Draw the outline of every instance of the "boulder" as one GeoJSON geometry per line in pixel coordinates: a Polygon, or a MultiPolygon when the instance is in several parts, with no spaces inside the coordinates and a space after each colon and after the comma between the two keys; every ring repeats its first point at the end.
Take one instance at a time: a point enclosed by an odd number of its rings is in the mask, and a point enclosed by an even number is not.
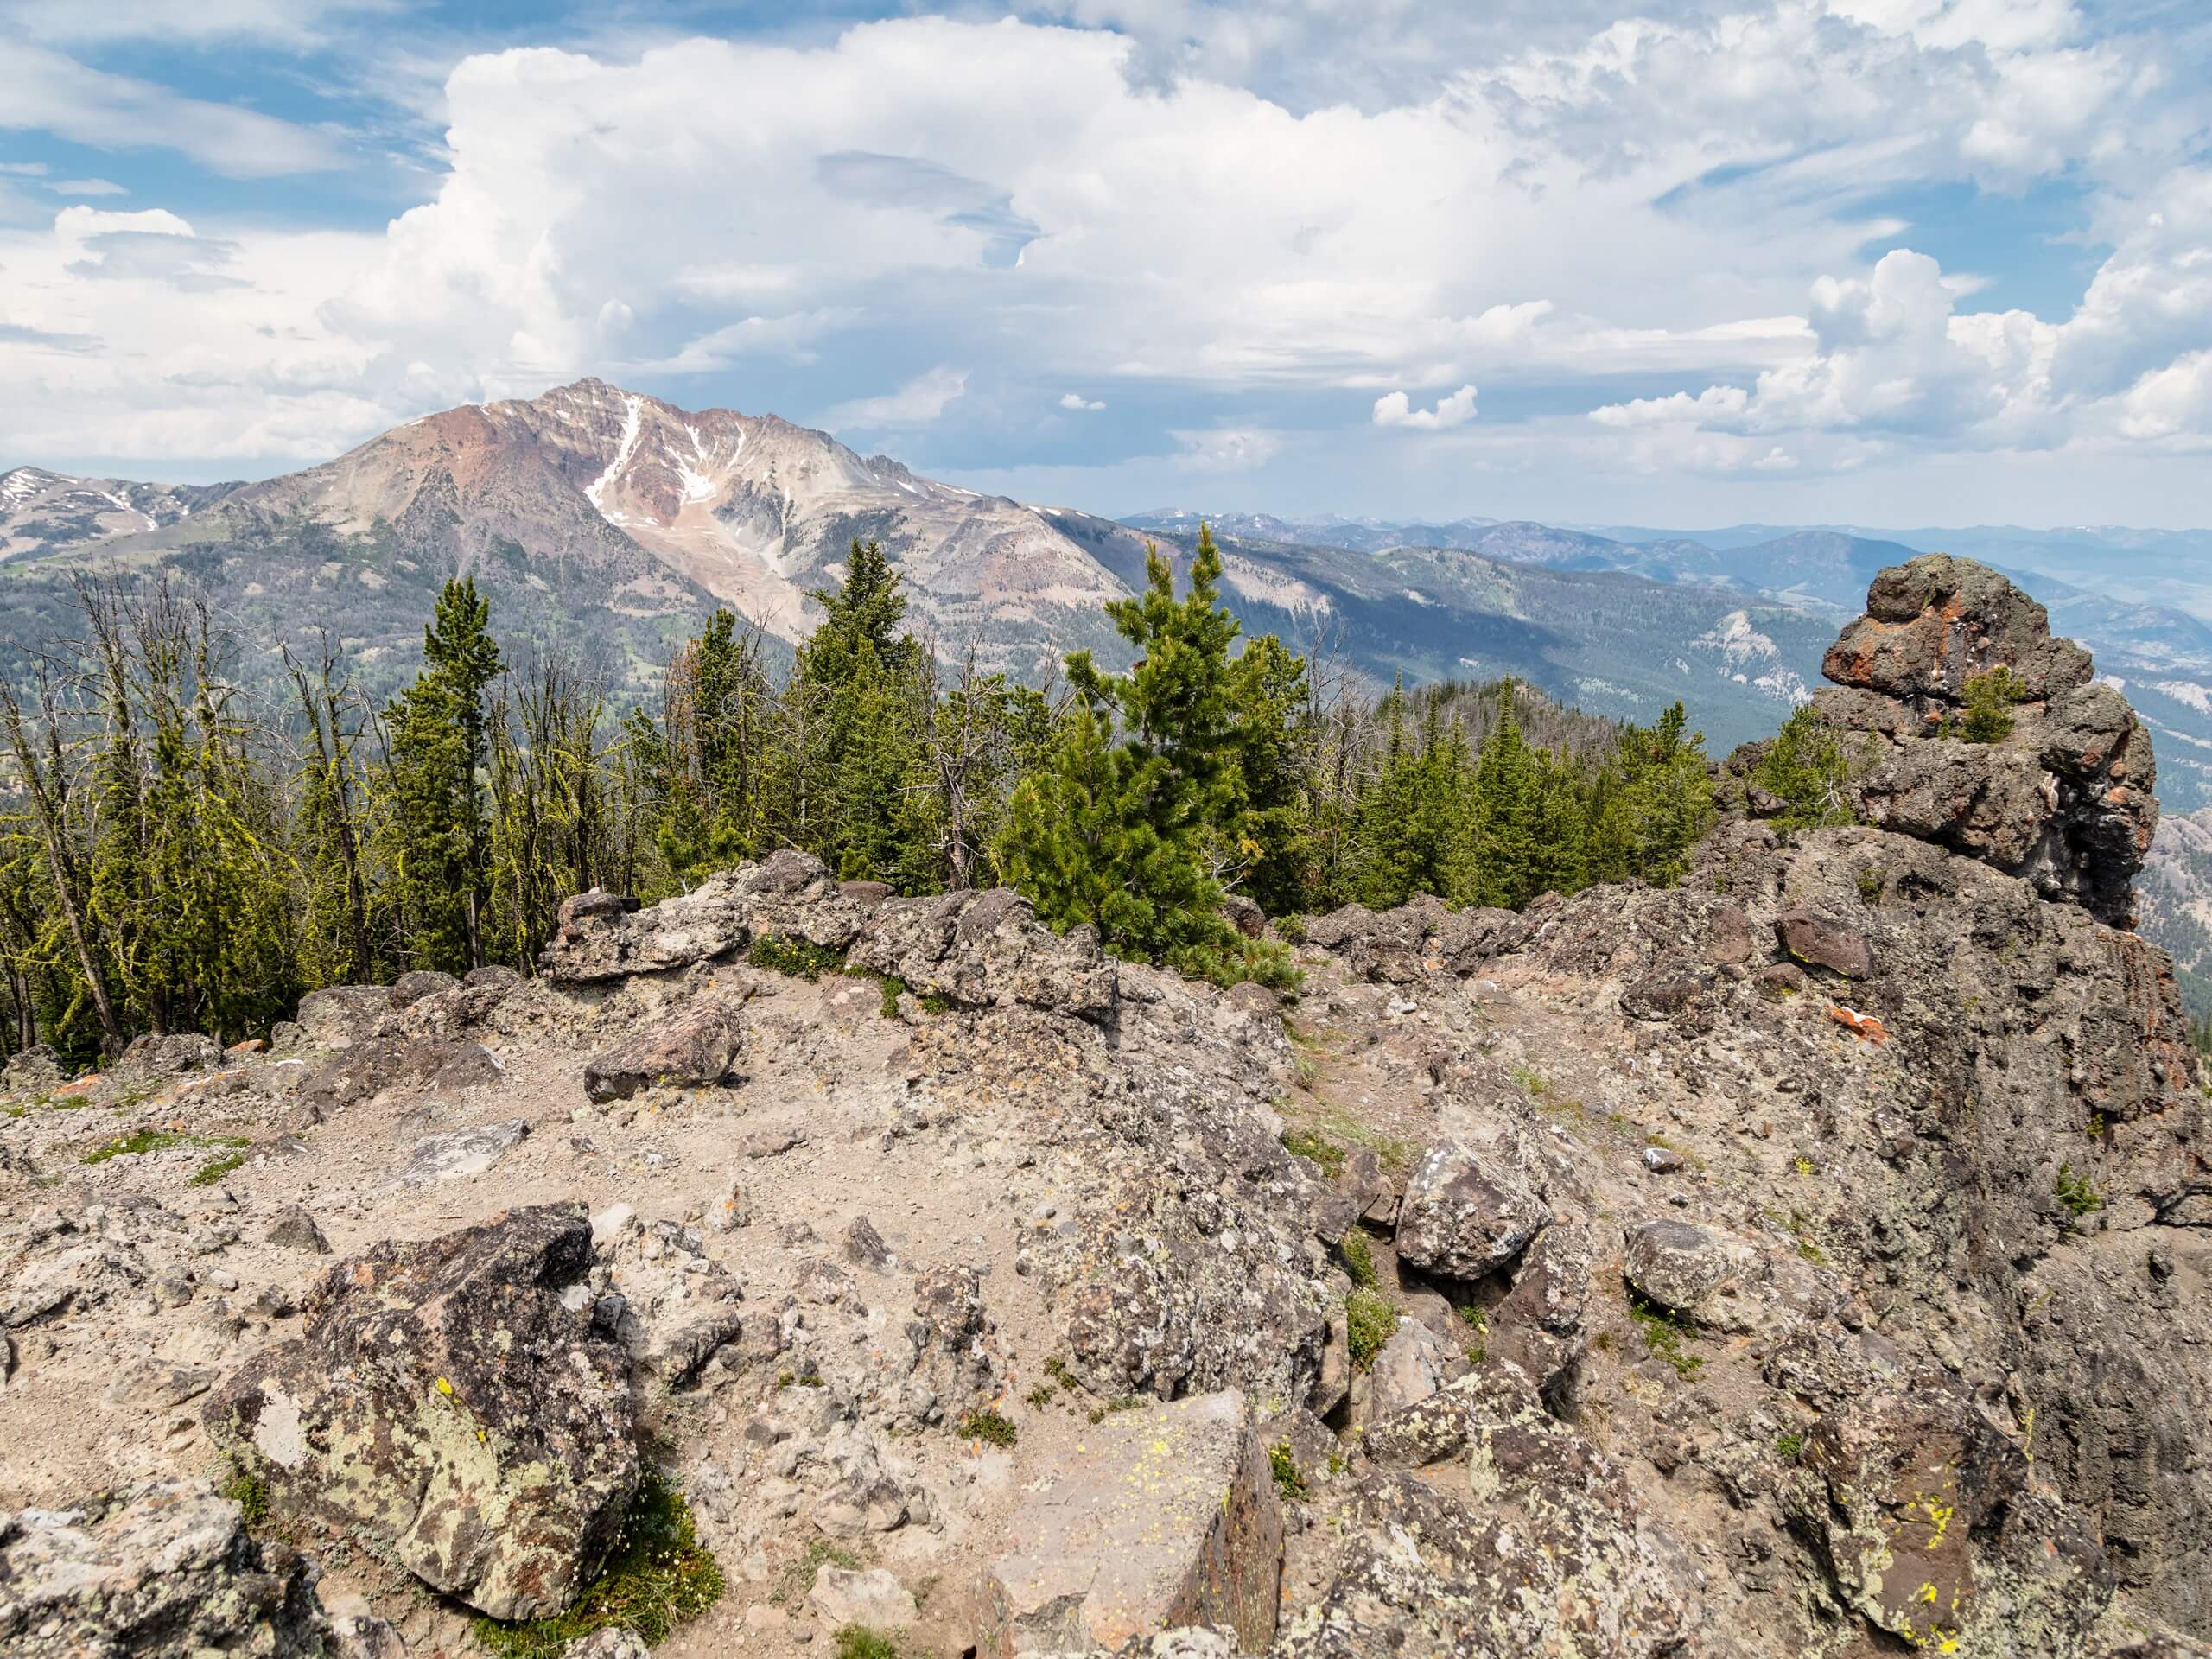
{"type": "Polygon", "coordinates": [[[194,1659],[283,1659],[325,1654],[335,1639],[314,1595],[311,1570],[301,1556],[279,1546],[265,1552],[245,1530],[238,1506],[197,1480],[161,1480],[130,1493],[62,1510],[29,1510],[0,1516],[0,1650],[13,1659],[150,1659],[190,1655],[194,1659]]]}
{"type": "Polygon", "coordinates": [[[591,1230],[582,1204],[510,1210],[485,1223],[415,1244],[385,1243],[327,1269],[306,1300],[302,1335],[259,1353],[220,1388],[205,1413],[213,1435],[290,1512],[358,1531],[432,1586],[499,1619],[533,1618],[564,1608],[601,1564],[638,1485],[639,1465],[628,1358],[612,1334],[594,1325],[587,1294],[564,1299],[591,1267],[591,1230]]]}
{"type": "Polygon", "coordinates": [[[862,900],[843,893],[820,860],[788,848],[756,864],[749,862],[710,875],[691,892],[639,910],[633,900],[602,893],[583,894],[565,902],[553,936],[539,957],[540,973],[554,983],[591,982],[685,967],[741,950],[758,935],[772,934],[841,950],[852,941],[868,907],[862,900]]]}
{"type": "Polygon", "coordinates": [[[901,980],[912,991],[973,1008],[1025,1005],[1096,1020],[1109,1017],[1115,1006],[1116,975],[1091,928],[1078,927],[1057,936],[1038,921],[1030,901],[1008,888],[885,900],[869,914],[849,957],[853,964],[901,980]]]}
{"type": "Polygon", "coordinates": [[[421,969],[404,973],[394,982],[390,993],[390,1006],[395,1010],[404,1009],[423,998],[457,988],[462,982],[453,975],[437,970],[421,969]]]}
{"type": "Polygon", "coordinates": [[[331,1254],[331,1246],[312,1214],[303,1208],[294,1206],[281,1211],[264,1236],[265,1242],[275,1246],[322,1255],[331,1254]]]}
{"type": "Polygon", "coordinates": [[[407,1164],[395,1175],[391,1185],[396,1189],[416,1187],[482,1174],[527,1136],[531,1127],[525,1119],[512,1119],[419,1138],[412,1144],[407,1164]]]}
{"type": "Polygon", "coordinates": [[[497,1081],[502,1073],[489,1052],[478,1043],[393,1035],[367,1035],[356,1038],[300,1084],[298,1098],[302,1112],[315,1122],[398,1088],[454,1091],[497,1081]]]}
{"type": "Polygon", "coordinates": [[[828,1565],[820,1567],[808,1594],[809,1605],[833,1629],[854,1624],[874,1630],[900,1630],[914,1624],[920,1615],[917,1603],[893,1573],[883,1567],[855,1571],[828,1565]]]}
{"type": "Polygon", "coordinates": [[[1815,1423],[1782,1497],[1794,1523],[1810,1538],[1841,1601],[1880,1631],[1930,1650],[2050,1656],[2075,1654],[2113,1596],[2113,1578],[2094,1527],[2031,1480],[2029,1458],[1984,1419],[1961,1387],[1946,1373],[1928,1370],[1835,1408],[1815,1423]]]}
{"type": "Polygon", "coordinates": [[[652,1027],[588,1061],[583,1074],[587,1097],[600,1103],[629,1097],[650,1087],[664,1084],[698,1088],[721,1083],[740,1052],[743,1027],[739,1008],[721,1003],[708,1003],[687,1010],[652,1027]]]}
{"type": "Polygon", "coordinates": [[[1464,1281],[1479,1280],[1513,1261],[1551,1217],[1548,1209],[1517,1167],[1494,1154],[1480,1154],[1456,1142],[1445,1142],[1429,1149],[1409,1177],[1399,1211],[1396,1247],[1400,1259],[1433,1273],[1464,1281]]]}
{"type": "Polygon", "coordinates": [[[23,1050],[10,1058],[0,1073],[0,1093],[14,1096],[36,1096],[48,1093],[64,1080],[59,1053],[50,1045],[40,1044],[23,1050]]]}
{"type": "Polygon", "coordinates": [[[1090,1431],[1014,1516],[1007,1531],[1022,1548],[994,1565],[990,1575],[993,1624],[987,1650],[1003,1656],[1107,1648],[1179,1624],[1222,1624],[1234,1629],[1243,1651],[1263,1652],[1275,1631],[1283,1522],[1266,1452],[1247,1420],[1243,1395],[1232,1390],[1109,1417],[1090,1431]]]}
{"type": "Polygon", "coordinates": [[[292,1022],[293,1045],[316,1049],[342,1049],[372,1033],[391,1009],[389,988],[378,986],[329,987],[306,994],[301,1001],[292,1022]]]}
{"type": "Polygon", "coordinates": [[[1805,907],[1786,911],[1776,919],[1775,931],[1778,943],[1791,959],[1805,966],[1822,969],[1844,978],[1863,979],[1872,970],[1872,948],[1863,933],[1833,918],[1805,907]]]}
{"type": "Polygon", "coordinates": [[[1393,1333],[1373,1359],[1367,1376],[1367,1412],[1370,1420],[1380,1419],[1433,1395],[1450,1378],[1466,1368],[1464,1356],[1448,1347],[1433,1331],[1416,1320],[1401,1317],[1393,1333]]]}
{"type": "Polygon", "coordinates": [[[222,1049],[214,1039],[198,1033],[149,1033],[134,1039],[111,1069],[111,1074],[119,1084],[140,1085],[221,1065],[222,1049]]]}
{"type": "Polygon", "coordinates": [[[1755,1246],[1719,1230],[1670,1218],[1646,1222],[1628,1230],[1623,1274],[1633,1290],[1649,1302],[1702,1325],[1729,1331],[1750,1331],[1760,1322],[1759,1290],[1766,1276],[1765,1257],[1755,1246]]]}
{"type": "Polygon", "coordinates": [[[1584,1319],[1591,1292],[1594,1243],[1587,1226],[1577,1221],[1556,1221],[1545,1227],[1516,1264],[1508,1295],[1489,1310],[1484,1346],[1487,1353],[1512,1362],[1526,1371],[1539,1390],[1549,1389],[1580,1357],[1588,1341],[1584,1319]]]}
{"type": "Polygon", "coordinates": [[[1518,948],[1528,938],[1532,924],[1515,912],[1485,906],[1451,911],[1439,899],[1425,893],[1391,911],[1378,913],[1354,903],[1306,923],[1305,941],[1340,956],[1354,977],[1382,983],[1409,983],[1431,974],[1447,973],[1463,976],[1477,971],[1485,962],[1518,948]]]}

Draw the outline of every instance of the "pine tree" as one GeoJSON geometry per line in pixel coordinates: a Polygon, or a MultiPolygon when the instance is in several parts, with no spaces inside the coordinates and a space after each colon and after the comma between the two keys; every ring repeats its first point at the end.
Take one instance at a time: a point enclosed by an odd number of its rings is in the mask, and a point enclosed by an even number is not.
{"type": "Polygon", "coordinates": [[[387,854],[406,938],[405,955],[410,965],[460,970],[483,965],[482,920],[488,899],[490,832],[480,778],[487,760],[486,689],[501,667],[499,651],[488,631],[488,605],[468,580],[447,582],[425,632],[425,669],[388,710],[389,759],[385,772],[390,842],[387,854]]]}
{"type": "Polygon", "coordinates": [[[1854,817],[1843,791],[1849,775],[1849,762],[1841,742],[1815,704],[1807,703],[1797,708],[1767,746],[1752,770],[1751,783],[1783,801],[1784,809],[1772,817],[1777,826],[1788,831],[1850,823],[1854,817]]]}
{"type": "Polygon", "coordinates": [[[1018,785],[998,855],[1001,868],[1055,928],[1090,924],[1110,950],[1223,976],[1246,972],[1250,955],[1219,912],[1222,889],[1207,863],[1206,829],[1242,810],[1245,785],[1236,760],[1229,650],[1238,625],[1217,602],[1221,562],[1210,535],[1202,528],[1185,594],[1177,599],[1172,570],[1154,549],[1147,553],[1146,590],[1106,607],[1118,631],[1140,656],[1127,675],[1106,675],[1085,651],[1068,658],[1068,678],[1081,702],[1042,766],[1018,785]]]}

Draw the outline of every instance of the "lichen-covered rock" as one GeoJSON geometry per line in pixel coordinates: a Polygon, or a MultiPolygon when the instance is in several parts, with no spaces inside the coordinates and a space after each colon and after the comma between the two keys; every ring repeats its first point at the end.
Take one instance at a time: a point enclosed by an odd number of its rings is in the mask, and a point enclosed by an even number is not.
{"type": "Polygon", "coordinates": [[[1588,1226],[1575,1220],[1555,1220],[1542,1230],[1513,1268],[1511,1286],[1506,1296],[1489,1311],[1484,1345],[1491,1355],[1514,1363],[1528,1374],[1540,1390],[1550,1388],[1580,1356],[1588,1342],[1584,1320],[1591,1294],[1594,1245],[1588,1226]]]}
{"type": "Polygon", "coordinates": [[[1692,1578],[1655,1532],[1620,1470],[1572,1428],[1545,1414],[1525,1376],[1496,1365],[1457,1380],[1421,1402],[1375,1423],[1364,1440],[1366,1468],[1329,1522],[1343,1538],[1333,1577],[1319,1599],[1289,1618],[1273,1650],[1274,1659],[1380,1659],[1404,1654],[1448,1654],[1501,1659],[1548,1653],[1586,1659],[1651,1659],[1678,1653],[1699,1619],[1692,1578]]]}
{"type": "Polygon", "coordinates": [[[198,1481],[165,1480],[70,1509],[0,1514],[0,1650],[14,1659],[284,1659],[324,1654],[334,1640],[312,1590],[312,1574],[301,1557],[279,1547],[265,1552],[245,1532],[238,1506],[198,1481]]]}
{"type": "Polygon", "coordinates": [[[1819,704],[1832,726],[1862,736],[1853,798],[1863,817],[1882,827],[1929,840],[2031,880],[2044,896],[2078,903],[2102,919],[2126,927],[2133,915],[2133,879],[2148,854],[2158,817],[2151,738],[2117,690],[2094,683],[2090,656],[2069,640],[2051,638],[2046,611],[1995,571],[1970,561],[1929,554],[1881,572],[1870,587],[1867,613],[1847,627],[1824,659],[1823,672],[1840,689],[1821,692],[1819,704]],[[2003,669],[2021,701],[2002,709],[2011,728],[1989,742],[1959,736],[1968,681],[2003,669]]]}
{"type": "Polygon", "coordinates": [[[37,1096],[48,1093],[64,1080],[59,1053],[49,1045],[41,1043],[22,1050],[10,1058],[0,1071],[0,1093],[10,1096],[37,1096]]]}
{"type": "Polygon", "coordinates": [[[1503,1156],[1446,1141],[1429,1149],[1409,1176],[1399,1213],[1396,1247],[1400,1258],[1427,1270],[1465,1281],[1478,1280],[1514,1261],[1550,1217],[1549,1209],[1522,1172],[1503,1156]]]}
{"type": "Polygon", "coordinates": [[[1957,1384],[1941,1372],[1924,1372],[1824,1414],[1806,1437],[1802,1464],[1784,1495],[1796,1522],[1812,1537],[1841,1602],[1874,1626],[1913,1645],[1972,1656],[2058,1656],[2076,1654],[2112,1597],[2113,1577],[2093,1527],[2031,1481],[2028,1457],[1985,1421],[1957,1384]]]}
{"type": "Polygon", "coordinates": [[[1116,974],[1091,929],[1083,926],[1057,936],[1037,921],[1031,902],[1008,888],[885,900],[868,917],[849,956],[855,964],[897,978],[918,995],[938,996],[961,1006],[976,1007],[1023,1005],[1096,1020],[1109,1016],[1115,1005],[1116,974]]]}
{"type": "Polygon", "coordinates": [[[1283,1522],[1267,1455],[1246,1417],[1243,1395],[1230,1391],[1112,1417],[1093,1427],[1043,1491],[1026,1501],[1007,1530],[1020,1548],[991,1569],[992,1651],[1002,1655],[1064,1652],[1115,1647],[1130,1639],[1177,1625],[1221,1624],[1234,1629],[1245,1651],[1262,1651],[1275,1630],[1283,1522]]]}
{"type": "Polygon", "coordinates": [[[1767,1276],[1765,1258],[1755,1246],[1719,1230],[1669,1217],[1634,1225],[1628,1232],[1623,1272],[1631,1287],[1650,1302],[1703,1325],[1727,1331],[1749,1331],[1763,1321],[1762,1289],[1767,1276]]]}
{"type": "Polygon", "coordinates": [[[454,1091],[495,1082],[500,1075],[498,1065],[481,1044],[397,1035],[356,1033],[328,1062],[313,1071],[300,1085],[296,1099],[304,1119],[319,1123],[352,1107],[397,1090],[408,1089],[454,1091]]]}
{"type": "Polygon", "coordinates": [[[591,1231],[582,1205],[507,1211],[487,1222],[416,1244],[385,1244],[327,1269],[308,1299],[302,1337],[262,1351],[226,1382],[207,1408],[210,1432],[296,1513],[362,1530],[429,1585],[499,1618],[531,1618],[564,1607],[602,1560],[639,1479],[635,1413],[626,1354],[563,1293],[582,1283],[591,1262],[591,1231]]]}
{"type": "Polygon", "coordinates": [[[588,1099],[601,1103],[629,1097],[645,1089],[661,1084],[700,1088],[721,1082],[735,1061],[742,1042],[743,1021],[738,1008],[718,1001],[693,1007],[652,1026],[590,1060],[584,1069],[584,1088],[588,1099]]]}
{"type": "Polygon", "coordinates": [[[1337,954],[1356,978],[1404,985],[1440,972],[1464,976],[1476,971],[1484,962],[1518,947],[1528,938],[1531,925],[1526,918],[1510,911],[1481,906],[1453,912],[1433,897],[1421,894],[1390,912],[1376,912],[1354,903],[1306,923],[1305,942],[1337,954]]]}
{"type": "Polygon", "coordinates": [[[761,935],[802,940],[840,951],[852,941],[868,907],[844,893],[818,858],[785,848],[758,864],[749,862],[711,874],[694,890],[639,910],[633,902],[602,893],[580,895],[565,905],[554,935],[540,956],[539,971],[553,983],[588,983],[685,967],[734,953],[761,935]]]}
{"type": "Polygon", "coordinates": [[[448,992],[459,988],[461,982],[453,975],[438,970],[417,969],[403,973],[395,981],[390,991],[390,1005],[395,1010],[404,1009],[424,998],[448,992]]]}
{"type": "Polygon", "coordinates": [[[379,986],[332,986],[304,995],[291,1022],[291,1046],[318,1049],[341,1049],[372,1033],[391,1009],[389,988],[379,986]]]}
{"type": "Polygon", "coordinates": [[[1450,1378],[1465,1368],[1465,1357],[1451,1349],[1433,1332],[1416,1320],[1401,1317],[1393,1333],[1375,1357],[1366,1375],[1367,1413],[1371,1419],[1380,1419],[1433,1395],[1450,1378]]]}
{"type": "Polygon", "coordinates": [[[111,1068],[110,1075],[120,1083],[140,1085],[215,1066],[222,1062],[222,1050],[213,1038],[197,1033],[149,1033],[135,1039],[111,1068]]]}

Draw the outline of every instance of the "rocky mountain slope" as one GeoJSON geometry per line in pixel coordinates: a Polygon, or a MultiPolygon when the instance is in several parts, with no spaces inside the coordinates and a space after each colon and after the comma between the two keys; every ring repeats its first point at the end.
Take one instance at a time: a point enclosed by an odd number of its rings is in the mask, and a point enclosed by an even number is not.
{"type": "Polygon", "coordinates": [[[2197,1019],[2212,1019],[2212,809],[2187,815],[2171,815],[2163,819],[2140,881],[2141,931],[2174,958],[2186,1008],[2197,1019]]]}
{"type": "Polygon", "coordinates": [[[2164,954],[2113,925],[2155,817],[2139,727],[2022,595],[1976,567],[1922,563],[1889,576],[1830,658],[1839,709],[1891,750],[1859,785],[1885,824],[1784,836],[1755,817],[1726,822],[1676,889],[1595,888],[1511,912],[1348,909],[1292,929],[1306,982],[1292,1004],[1106,959],[1084,931],[1055,938],[1008,893],[898,900],[785,853],[646,910],[596,892],[573,900],[534,980],[498,972],[317,993],[264,1053],[148,1039],[109,1077],[67,1083],[17,1062],[0,1155],[0,1648],[10,1653],[458,1654],[592,1580],[629,1506],[676,1484],[726,1584],[709,1611],[666,1634],[668,1655],[819,1653],[859,1626],[907,1653],[1387,1656],[2183,1656],[2212,1651],[2212,1120],[2164,954]],[[2031,683],[2005,743],[1966,747],[1922,718],[1998,662],[2031,683]],[[1978,773],[1964,798],[1898,787],[1942,761],[1978,773]]]}

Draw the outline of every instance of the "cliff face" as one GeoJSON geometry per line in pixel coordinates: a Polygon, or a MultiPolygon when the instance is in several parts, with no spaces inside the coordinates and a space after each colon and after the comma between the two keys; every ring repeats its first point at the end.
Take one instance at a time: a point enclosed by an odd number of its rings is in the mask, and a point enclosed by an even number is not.
{"type": "MultiPolygon", "coordinates": [[[[680,1481],[731,1582],[722,1611],[672,1633],[666,1653],[723,1653],[741,1611],[748,1652],[798,1655],[849,1621],[902,1627],[915,1650],[1205,1656],[1967,1654],[2162,1659],[2212,1638],[2212,1126],[2164,956],[2123,928],[2150,760],[2131,719],[1987,571],[1889,572],[1834,662],[1878,823],[1787,837],[1752,819],[1724,824],[1675,889],[1594,888],[1522,912],[1348,909],[1306,925],[1295,1004],[1110,961],[1082,931],[1055,939],[1008,893],[896,900],[787,853],[643,911],[605,893],[575,900],[539,976],[319,994],[271,1058],[161,1052],[59,1102],[24,1074],[21,1117],[0,1118],[5,1303],[16,1372],[0,1396],[0,1503],[33,1505],[204,1468],[212,1435],[258,1470],[289,1533],[424,1653],[463,1639],[454,1610],[394,1571],[359,1581],[330,1516],[457,1595],[516,1579],[503,1534],[444,1524],[500,1502],[511,1465],[479,1447],[530,1439],[528,1375],[544,1378],[549,1447],[584,1396],[680,1481]],[[2000,661],[2026,692],[1995,743],[1929,734],[2000,661]],[[297,1417],[405,1454],[389,1491],[328,1461],[297,1417]],[[79,1163],[130,1128],[173,1125],[203,1140],[79,1163]],[[302,1298],[298,1262],[326,1233],[344,1260],[302,1298]],[[476,1326],[528,1337],[498,1368],[469,1359],[476,1326]],[[217,1135],[251,1139],[243,1165],[194,1186],[217,1135]],[[443,1433],[465,1408],[493,1440],[443,1433]]],[[[537,1583],[590,1570],[582,1507],[530,1529],[537,1583]]],[[[39,1537],[37,1519],[0,1525],[0,1637],[39,1537]]]]}

